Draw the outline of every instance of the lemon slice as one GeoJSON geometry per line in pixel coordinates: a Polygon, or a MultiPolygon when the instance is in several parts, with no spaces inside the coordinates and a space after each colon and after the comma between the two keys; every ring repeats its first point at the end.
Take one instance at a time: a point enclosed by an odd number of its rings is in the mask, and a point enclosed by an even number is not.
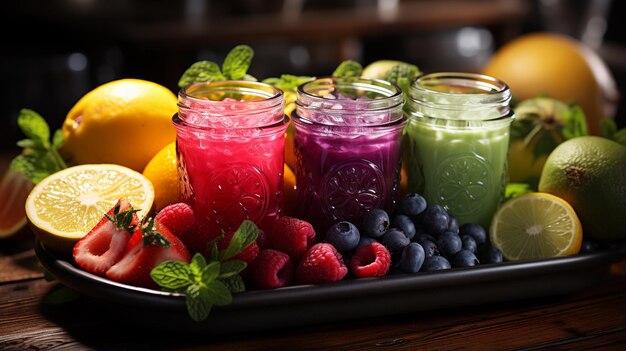
{"type": "Polygon", "coordinates": [[[492,245],[501,250],[504,257],[509,260],[537,259],[578,254],[582,241],[582,227],[577,215],[571,206],[564,199],[545,193],[536,192],[521,195],[510,200],[500,207],[494,216],[490,230],[490,238],[492,245]]]}
{"type": "Polygon", "coordinates": [[[138,214],[140,219],[150,211],[154,198],[154,190],[150,181],[140,173],[123,166],[112,164],[86,164],[68,168],[52,174],[41,181],[34,187],[27,198],[25,208],[28,221],[33,231],[46,247],[62,253],[71,253],[75,243],[88,233],[102,218],[107,211],[121,198],[126,198],[135,209],[139,209],[138,214]]]}

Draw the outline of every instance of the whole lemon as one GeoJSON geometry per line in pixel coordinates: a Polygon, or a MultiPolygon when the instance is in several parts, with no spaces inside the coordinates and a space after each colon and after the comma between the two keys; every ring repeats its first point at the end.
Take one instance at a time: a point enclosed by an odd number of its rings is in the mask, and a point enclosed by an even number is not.
{"type": "Polygon", "coordinates": [[[137,79],[120,79],[101,85],[84,95],[72,108],[67,115],[62,127],[64,142],[62,150],[63,155],[68,158],[70,164],[107,163],[119,164],[141,172],[152,157],[167,144],[173,142],[176,136],[171,117],[177,112],[177,96],[168,89],[154,82],[137,79]]]}
{"type": "Polygon", "coordinates": [[[159,151],[148,163],[143,171],[143,175],[151,181],[155,191],[154,206],[156,211],[159,211],[167,205],[175,203],[179,201],[180,193],[179,181],[177,169],[177,164],[176,143],[172,142],[159,151]]]}
{"type": "Polygon", "coordinates": [[[483,67],[482,73],[499,79],[508,84],[515,100],[521,101],[539,96],[547,96],[566,102],[580,105],[585,113],[590,134],[601,135],[601,120],[613,115],[618,94],[615,82],[606,65],[596,53],[574,38],[559,34],[546,32],[534,32],[517,37],[500,47],[483,67]]]}
{"type": "Polygon", "coordinates": [[[550,193],[564,199],[574,208],[580,219],[586,236],[600,240],[610,241],[626,239],[626,147],[608,139],[594,136],[585,136],[570,139],[557,146],[547,159],[538,186],[539,191],[550,193]]]}

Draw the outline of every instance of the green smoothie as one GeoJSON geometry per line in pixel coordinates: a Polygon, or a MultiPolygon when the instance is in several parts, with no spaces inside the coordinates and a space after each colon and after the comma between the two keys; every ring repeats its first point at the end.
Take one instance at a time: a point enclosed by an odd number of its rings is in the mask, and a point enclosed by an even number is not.
{"type": "Polygon", "coordinates": [[[442,205],[457,218],[460,224],[471,222],[480,224],[485,228],[489,228],[492,217],[503,198],[507,171],[507,158],[509,139],[509,129],[513,116],[507,104],[510,98],[507,85],[497,86],[498,81],[479,75],[448,73],[442,78],[440,73],[436,80],[429,75],[420,78],[412,88],[409,104],[409,122],[404,131],[404,141],[405,159],[408,176],[408,190],[422,194],[428,202],[442,205]],[[476,78],[480,84],[474,86],[476,78]]]}

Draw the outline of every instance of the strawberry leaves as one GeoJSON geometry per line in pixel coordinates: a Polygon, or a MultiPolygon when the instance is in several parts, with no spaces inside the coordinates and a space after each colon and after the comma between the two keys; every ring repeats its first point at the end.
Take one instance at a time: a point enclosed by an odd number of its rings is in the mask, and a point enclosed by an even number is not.
{"type": "Polygon", "coordinates": [[[258,238],[259,228],[252,221],[244,220],[236,232],[225,250],[219,251],[213,242],[211,257],[209,261],[200,253],[196,253],[189,264],[183,262],[170,260],[163,262],[152,270],[150,275],[157,284],[166,290],[171,291],[185,293],[186,297],[186,305],[189,316],[196,321],[202,321],[208,317],[213,305],[226,305],[232,303],[232,294],[245,291],[245,285],[239,273],[246,268],[246,262],[231,259],[258,238]]]}

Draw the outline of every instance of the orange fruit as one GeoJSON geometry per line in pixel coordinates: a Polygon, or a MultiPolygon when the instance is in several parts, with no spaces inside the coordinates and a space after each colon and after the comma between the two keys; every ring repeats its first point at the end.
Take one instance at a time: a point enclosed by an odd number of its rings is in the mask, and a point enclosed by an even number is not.
{"type": "Polygon", "coordinates": [[[64,156],[70,159],[70,164],[109,163],[128,167],[141,173],[152,157],[166,145],[174,141],[176,136],[175,129],[172,123],[172,116],[178,111],[176,95],[165,87],[150,81],[135,79],[121,79],[101,85],[84,95],[72,108],[67,115],[62,127],[64,139],[64,144],[61,150],[64,156]]]}
{"type": "Polygon", "coordinates": [[[143,175],[151,181],[154,187],[155,197],[154,202],[155,210],[159,211],[166,206],[179,201],[180,193],[177,166],[176,143],[172,142],[159,151],[149,162],[143,171],[143,175]]]}
{"type": "Polygon", "coordinates": [[[4,174],[0,183],[0,238],[7,238],[12,236],[19,232],[26,224],[25,201],[33,187],[33,183],[24,177],[22,173],[7,169],[4,174]]]}
{"type": "Polygon", "coordinates": [[[283,199],[283,209],[284,215],[290,216],[294,216],[296,212],[297,206],[297,196],[296,177],[294,171],[285,162],[284,169],[283,199]]]}
{"type": "Polygon", "coordinates": [[[482,73],[500,79],[509,85],[514,99],[520,101],[540,96],[547,96],[564,102],[577,104],[581,106],[586,115],[589,132],[594,135],[601,135],[601,119],[612,117],[618,95],[616,84],[606,65],[595,52],[576,39],[560,34],[544,32],[536,32],[517,37],[499,48],[482,69],[482,73]]]}

